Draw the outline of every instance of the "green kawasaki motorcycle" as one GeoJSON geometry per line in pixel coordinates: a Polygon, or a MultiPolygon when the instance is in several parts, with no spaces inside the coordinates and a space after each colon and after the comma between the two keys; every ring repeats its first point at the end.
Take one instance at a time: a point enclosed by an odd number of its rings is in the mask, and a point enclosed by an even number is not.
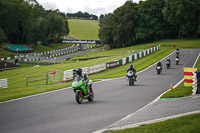
{"type": "Polygon", "coordinates": [[[90,80],[88,81],[88,85],[87,85],[82,77],[78,76],[76,76],[73,83],[72,82],[72,87],[75,93],[75,98],[78,104],[81,104],[84,99],[88,99],[88,101],[93,101],[94,97],[94,94],[92,88],[92,80],[90,80]]]}

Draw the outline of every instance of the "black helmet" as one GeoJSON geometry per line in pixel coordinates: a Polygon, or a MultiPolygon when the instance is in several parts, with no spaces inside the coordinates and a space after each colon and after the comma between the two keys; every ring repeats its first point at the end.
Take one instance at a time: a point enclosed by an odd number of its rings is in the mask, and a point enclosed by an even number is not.
{"type": "Polygon", "coordinates": [[[82,75],[82,69],[81,68],[77,68],[76,71],[77,75],[80,75],[78,76],[82,75]]]}
{"type": "Polygon", "coordinates": [[[130,68],[133,68],[133,65],[131,63],[130,68]]]}

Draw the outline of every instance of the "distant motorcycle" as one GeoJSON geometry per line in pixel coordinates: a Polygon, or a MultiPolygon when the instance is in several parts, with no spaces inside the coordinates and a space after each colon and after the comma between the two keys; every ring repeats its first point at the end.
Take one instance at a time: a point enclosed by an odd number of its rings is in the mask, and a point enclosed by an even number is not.
{"type": "Polygon", "coordinates": [[[129,86],[135,85],[134,84],[135,80],[135,73],[131,70],[129,71],[128,71],[126,76],[128,80],[129,84],[129,86]]]}
{"type": "Polygon", "coordinates": [[[157,70],[157,74],[160,74],[162,71],[162,67],[161,66],[157,66],[156,69],[157,70]]]}
{"type": "Polygon", "coordinates": [[[170,61],[166,61],[166,65],[167,69],[169,69],[171,64],[170,65],[170,61]]]}
{"type": "Polygon", "coordinates": [[[179,54],[179,50],[176,50],[177,57],[179,54]]]}
{"type": "Polygon", "coordinates": [[[92,87],[92,80],[89,80],[88,85],[87,87],[87,85],[82,77],[78,76],[77,76],[72,84],[72,88],[73,88],[75,94],[75,98],[78,104],[81,104],[84,99],[88,99],[88,101],[93,101],[94,97],[94,93],[92,87]]]}
{"type": "Polygon", "coordinates": [[[177,66],[179,62],[179,58],[176,58],[175,60],[176,64],[177,66]]]}

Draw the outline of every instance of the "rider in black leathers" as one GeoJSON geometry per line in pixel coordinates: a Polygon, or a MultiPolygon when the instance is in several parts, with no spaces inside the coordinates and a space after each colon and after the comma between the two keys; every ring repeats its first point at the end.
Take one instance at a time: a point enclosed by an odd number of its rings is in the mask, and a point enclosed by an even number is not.
{"type": "Polygon", "coordinates": [[[162,63],[160,61],[157,63],[157,67],[160,66],[162,71],[162,63]]]}
{"type": "Polygon", "coordinates": [[[136,74],[136,70],[133,66],[132,63],[127,70],[127,74],[128,72],[128,71],[132,70],[133,72],[134,74],[135,72],[135,80],[136,82],[137,75],[136,74]]]}
{"type": "Polygon", "coordinates": [[[82,77],[87,85],[88,87],[88,81],[89,81],[88,77],[86,73],[84,73],[83,75],[82,70],[81,68],[77,68],[76,70],[76,74],[78,74],[75,76],[79,75],[77,76],[82,77]]]}
{"type": "Polygon", "coordinates": [[[170,61],[168,62],[171,63],[171,62],[170,58],[167,58],[166,62],[170,61]]]}
{"type": "Polygon", "coordinates": [[[179,54],[179,49],[177,47],[176,51],[177,57],[179,54]]]}

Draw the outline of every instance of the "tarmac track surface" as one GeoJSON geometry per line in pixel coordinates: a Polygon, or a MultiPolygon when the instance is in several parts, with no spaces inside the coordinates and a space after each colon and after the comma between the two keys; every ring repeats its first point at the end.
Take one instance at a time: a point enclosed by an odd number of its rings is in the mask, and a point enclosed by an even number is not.
{"type": "Polygon", "coordinates": [[[138,79],[135,86],[129,86],[128,83],[124,77],[116,79],[107,80],[93,84],[93,87],[95,95],[94,102],[82,101],[84,102],[80,105],[76,103],[74,94],[71,88],[65,89],[51,93],[44,94],[26,98],[14,101],[2,103],[0,105],[0,133],[89,133],[106,127],[126,116],[137,111],[155,99],[164,92],[169,89],[170,83],[175,84],[180,81],[183,77],[183,67],[192,67],[200,51],[200,49],[185,49],[180,51],[180,64],[175,66],[175,53],[169,56],[172,61],[171,68],[166,70],[165,60],[162,61],[163,65],[163,70],[160,76],[156,74],[155,65],[144,71],[138,74],[138,79]]]}

